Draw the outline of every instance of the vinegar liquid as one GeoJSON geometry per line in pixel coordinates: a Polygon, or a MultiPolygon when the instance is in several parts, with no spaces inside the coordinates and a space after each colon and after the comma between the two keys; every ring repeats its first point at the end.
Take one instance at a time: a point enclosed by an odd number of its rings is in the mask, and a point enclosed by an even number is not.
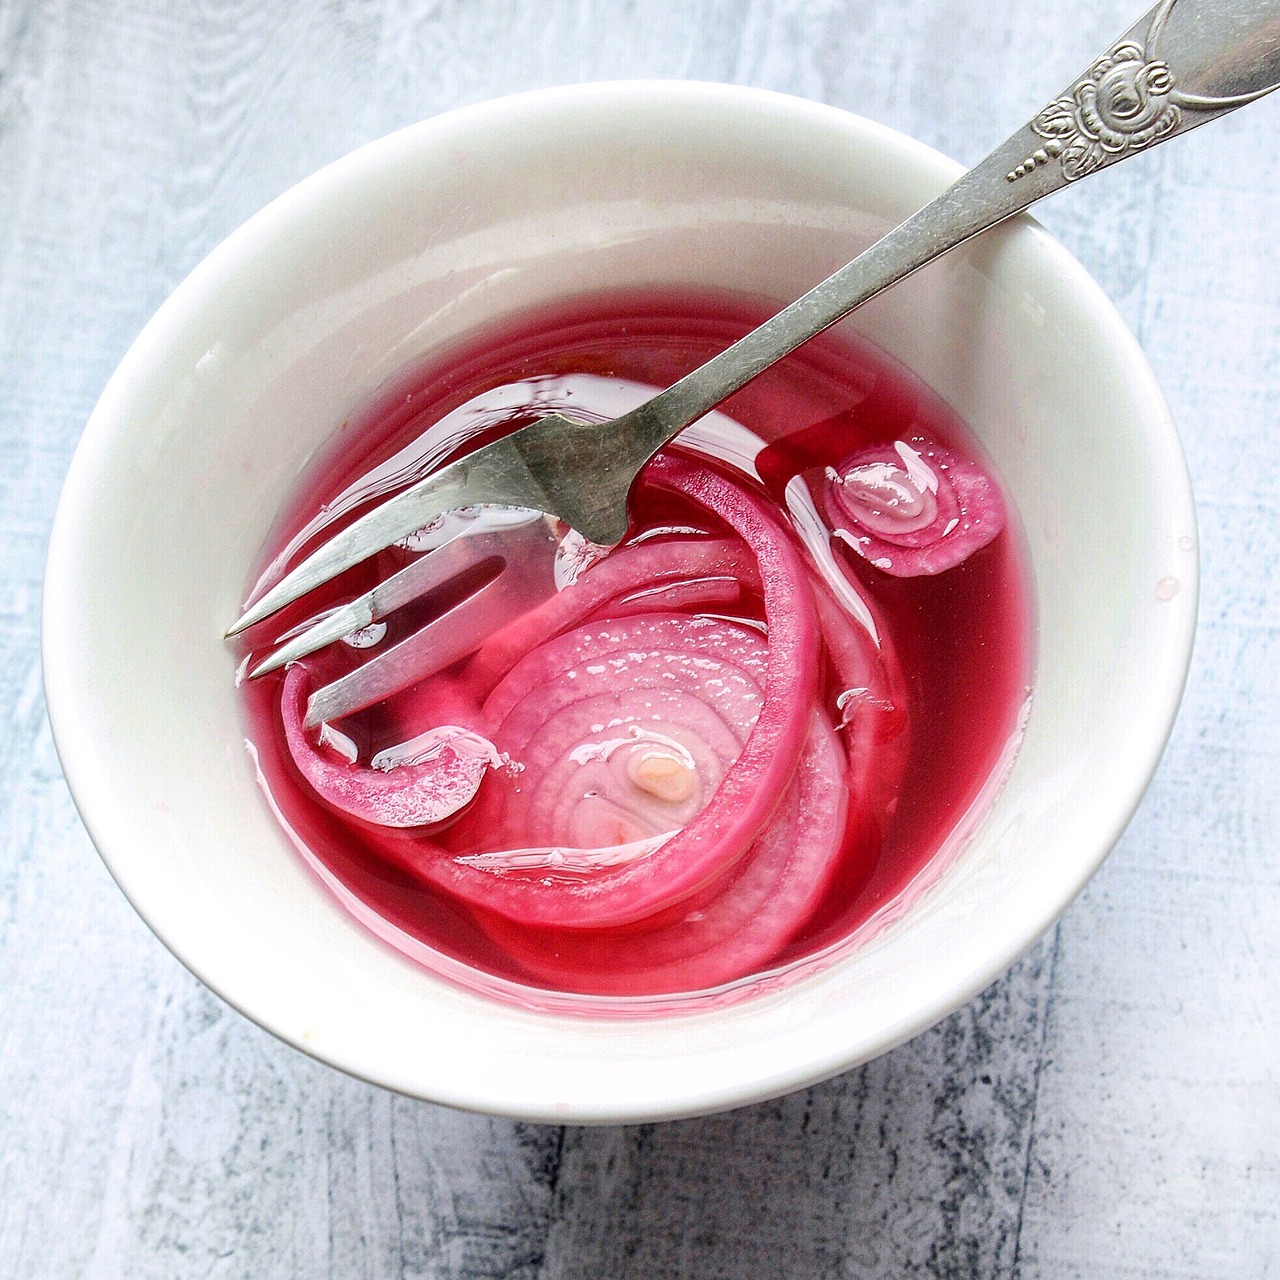
{"type": "MultiPolygon", "coordinates": [[[[291,758],[281,720],[283,672],[240,683],[249,739],[267,799],[301,855],[349,911],[387,943],[448,980],[526,1005],[590,1011],[696,1007],[800,976],[854,946],[926,890],[962,848],[1008,770],[1030,694],[1034,655],[1029,567],[1011,507],[999,536],[946,572],[905,578],[884,572],[825,529],[812,535],[829,547],[827,575],[838,570],[872,609],[882,653],[895,669],[894,741],[874,822],[848,820],[820,893],[798,928],[741,973],[685,966],[681,985],[609,969],[609,946],[578,946],[581,933],[513,924],[406,871],[405,849],[427,838],[443,858],[482,852],[505,788],[519,787],[518,774],[483,782],[476,803],[440,830],[388,832],[335,811],[316,796],[291,758]]],[[[263,556],[261,571],[268,581],[400,482],[552,409],[606,418],[700,365],[768,314],[736,297],[632,294],[591,297],[514,320],[429,358],[344,424],[287,503],[263,556]]],[[[817,575],[813,548],[798,537],[786,487],[799,476],[824,520],[833,519],[821,491],[842,460],[877,442],[925,439],[992,469],[961,419],[916,377],[869,343],[843,334],[816,338],[732,397],[701,430],[717,456],[690,455],[696,464],[731,472],[741,439],[756,439],[749,477],[735,477],[774,510],[817,575]]],[[[256,652],[300,622],[378,583],[413,554],[402,547],[380,554],[247,635],[256,652]]],[[[632,537],[670,536],[663,531],[723,532],[697,505],[641,476],[631,496],[632,537]]],[[[413,732],[410,691],[336,725],[349,749],[366,762],[413,732]]],[[[759,635],[767,630],[760,592],[746,586],[730,604],[689,609],[759,635]]],[[[387,624],[384,644],[479,586],[484,568],[387,624]]],[[[850,695],[832,661],[823,659],[817,696],[837,741],[850,695]]],[[[368,635],[307,660],[316,684],[339,676],[363,660],[368,635]]],[[[453,672],[459,696],[481,699],[485,690],[469,690],[466,661],[453,672]]]]}

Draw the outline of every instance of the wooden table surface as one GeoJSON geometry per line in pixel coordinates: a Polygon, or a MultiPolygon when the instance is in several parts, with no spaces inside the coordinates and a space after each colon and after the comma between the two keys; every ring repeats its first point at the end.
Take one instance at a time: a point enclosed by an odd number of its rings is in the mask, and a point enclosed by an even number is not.
{"type": "Polygon", "coordinates": [[[1280,443],[1280,98],[1261,103],[1054,200],[1041,216],[1099,279],[1143,344],[1180,422],[1199,502],[1204,578],[1200,631],[1184,707],[1156,782],[1109,862],[1054,930],[1004,978],[944,1022],[888,1056],[800,1094],[714,1118],[636,1128],[566,1130],[474,1116],[395,1096],[314,1063],[246,1022],[185,973],[131,911],[90,846],[61,777],[44,714],[37,643],[46,535],[70,456],[98,392],[150,313],[211,247],[279,191],[361,142],[450,107],[519,89],[589,79],[668,77],[736,81],[805,95],[872,117],[972,163],[1055,93],[1137,15],[1118,0],[1035,6],[1014,0],[545,0],[0,0],[0,713],[8,727],[0,741],[0,1275],[7,1277],[735,1277],[1255,1277],[1280,1275],[1280,443]]]}

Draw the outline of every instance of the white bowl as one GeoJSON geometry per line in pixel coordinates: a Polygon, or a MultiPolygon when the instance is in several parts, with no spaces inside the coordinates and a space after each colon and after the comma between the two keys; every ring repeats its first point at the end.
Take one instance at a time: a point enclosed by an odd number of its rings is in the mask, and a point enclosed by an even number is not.
{"type": "Polygon", "coordinates": [[[492,317],[607,284],[731,286],[785,300],[798,294],[952,181],[958,167],[917,143],[838,110],[756,90],[689,83],[634,83],[555,89],[459,110],[373,143],[294,188],[230,236],[178,289],[139,336],[97,405],[71,467],[51,539],[44,616],[45,684],[57,747],[84,822],[121,888],[156,933],[195,974],[254,1021],[310,1054],[370,1081],[448,1104],[546,1121],[639,1121],[716,1110],[783,1093],[872,1058],[928,1026],[994,979],[1056,919],[1108,852],[1140,799],[1169,734],[1189,660],[1197,592],[1193,503],[1177,437],[1147,364],[1115,312],[1077,263],[1028,219],[998,230],[891,291],[848,321],[919,373],[966,418],[996,461],[1022,516],[1033,564],[1040,629],[1034,704],[1014,772],[974,838],[938,883],[838,963],[791,985],[724,1007],[643,1019],[588,1019],[496,1003],[427,974],[364,931],[302,863],[265,805],[242,739],[230,650],[222,640],[278,506],[315,450],[386,379],[436,345],[492,317]]]}

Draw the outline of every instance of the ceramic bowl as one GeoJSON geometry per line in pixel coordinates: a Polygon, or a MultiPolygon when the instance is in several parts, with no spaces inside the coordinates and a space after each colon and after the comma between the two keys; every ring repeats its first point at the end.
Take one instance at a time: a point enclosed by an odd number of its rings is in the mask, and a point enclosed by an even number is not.
{"type": "Polygon", "coordinates": [[[93,413],[67,479],[50,546],[44,617],[45,684],[56,743],[78,808],[114,878],[152,929],[195,975],[258,1024],[329,1064],[402,1092],[453,1105],[543,1121],[633,1122],[723,1109],[792,1090],[870,1059],[925,1028],[992,981],[1057,918],[1113,846],[1144,791],[1171,728],[1189,659],[1197,593],[1194,512],[1179,442],[1147,363],[1110,304],[1078,264],[1029,219],[1011,223],[908,280],[846,321],[917,372],[965,417],[997,464],[1020,513],[1032,559],[1039,629],[1034,701],[1016,767],[973,838],[938,882],[837,963],[802,980],[727,1005],[647,1018],[587,1018],[490,1000],[427,973],[365,932],[303,864],[265,805],[246,746],[233,683],[234,655],[222,639],[278,508],[314,452],[382,383],[435,347],[491,319],[608,284],[723,287],[784,300],[797,295],[948,185],[958,166],[919,144],[860,118],[806,101],[730,86],[650,82],[555,89],[458,110],[373,143],[299,184],[235,232],[174,292],[133,345],[93,413]]]}

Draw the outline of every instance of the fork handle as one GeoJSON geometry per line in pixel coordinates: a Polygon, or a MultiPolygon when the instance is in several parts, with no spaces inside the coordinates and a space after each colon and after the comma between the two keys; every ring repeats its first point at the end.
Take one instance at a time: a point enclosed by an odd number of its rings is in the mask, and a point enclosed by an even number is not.
{"type": "Polygon", "coordinates": [[[873,297],[947,251],[1079,179],[1227,113],[1271,91],[1280,79],[1280,0],[1161,0],[1067,89],[986,158],[935,199],[771,319],[631,413],[612,423],[611,439],[632,455],[623,464],[637,470],[663,444],[777,361],[873,297]]]}

